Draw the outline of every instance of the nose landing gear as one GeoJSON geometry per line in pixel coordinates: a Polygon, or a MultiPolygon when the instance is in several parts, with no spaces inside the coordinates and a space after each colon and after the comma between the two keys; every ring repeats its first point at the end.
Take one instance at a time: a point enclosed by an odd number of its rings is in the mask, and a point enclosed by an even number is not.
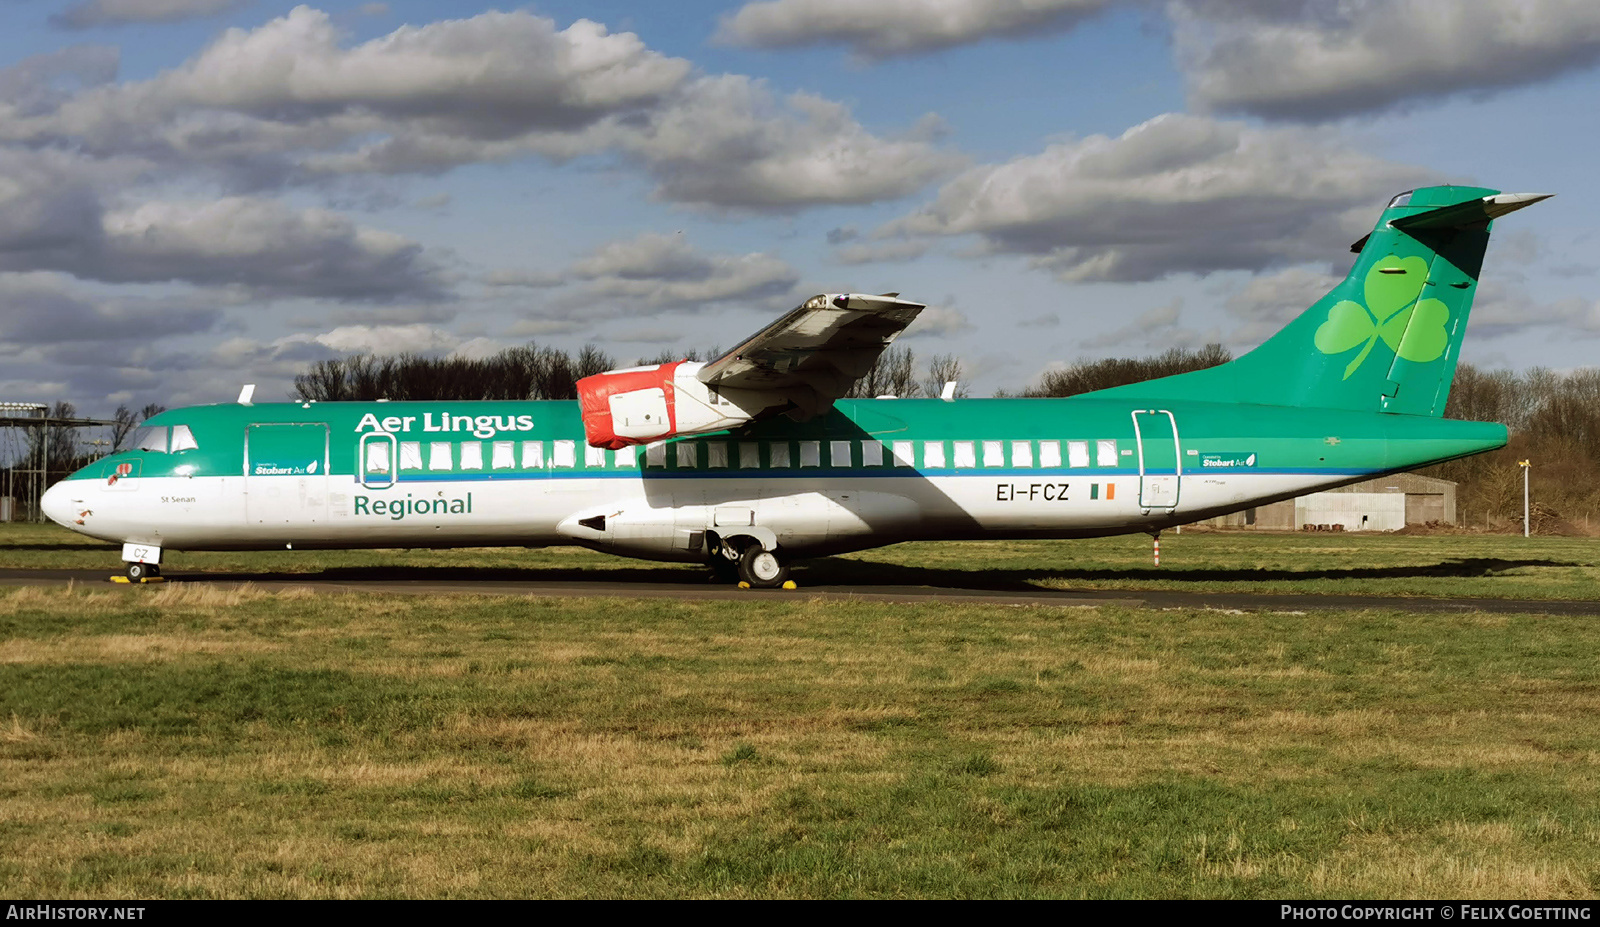
{"type": "Polygon", "coordinates": [[[113,577],[113,581],[137,584],[162,581],[159,566],[155,564],[135,561],[125,562],[123,575],[113,577]]]}

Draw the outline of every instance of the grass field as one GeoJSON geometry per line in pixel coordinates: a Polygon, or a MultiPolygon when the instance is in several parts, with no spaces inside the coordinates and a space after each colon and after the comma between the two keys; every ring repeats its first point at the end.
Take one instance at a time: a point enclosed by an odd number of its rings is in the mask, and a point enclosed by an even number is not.
{"type": "MultiPolygon", "coordinates": [[[[1163,566],[1152,566],[1150,537],[1141,535],[1078,541],[908,543],[852,555],[802,562],[795,574],[801,585],[836,584],[947,585],[982,588],[1141,589],[1371,595],[1468,596],[1539,599],[1591,599],[1600,597],[1600,542],[1594,539],[1473,534],[1434,535],[1276,534],[1192,531],[1162,535],[1163,566]]],[[[701,581],[706,571],[701,567],[628,560],[575,548],[526,549],[220,552],[169,552],[166,572],[203,571],[250,574],[392,570],[395,577],[417,578],[432,575],[514,575],[521,578],[701,581]]],[[[108,575],[119,567],[118,549],[53,526],[0,525],[0,568],[104,568],[108,575]]]]}
{"type": "Polygon", "coordinates": [[[767,897],[1592,897],[1600,887],[1599,625],[1587,618],[1375,612],[1276,613],[824,604],[799,594],[753,597],[749,603],[311,594],[176,584],[157,588],[0,589],[0,896],[767,897]]]}
{"type": "MultiPolygon", "coordinates": [[[[730,602],[467,596],[334,595],[177,583],[161,587],[0,588],[0,895],[20,897],[1592,897],[1600,892],[1600,662],[1600,624],[1585,618],[1373,611],[1234,614],[1214,611],[842,604],[778,592],[730,602]]],[[[1147,537],[1080,542],[911,544],[808,564],[801,583],[830,582],[1594,598],[1600,573],[1595,542],[1557,538],[1187,534],[1163,537],[1163,568],[1150,568],[1147,537]]],[[[698,568],[630,562],[574,549],[173,554],[167,571],[282,572],[703,580],[698,568]]],[[[0,567],[115,567],[116,551],[52,527],[0,527],[0,567]]]]}

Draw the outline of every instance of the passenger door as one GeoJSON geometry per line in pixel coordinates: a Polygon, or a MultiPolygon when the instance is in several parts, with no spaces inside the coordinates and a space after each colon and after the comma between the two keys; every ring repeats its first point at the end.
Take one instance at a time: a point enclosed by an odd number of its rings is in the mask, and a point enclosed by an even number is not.
{"type": "Polygon", "coordinates": [[[1178,506],[1180,493],[1182,452],[1175,418],[1169,410],[1146,410],[1132,412],[1135,430],[1140,480],[1139,501],[1141,508],[1148,510],[1163,508],[1171,511],[1178,506]]]}
{"type": "Polygon", "coordinates": [[[322,525],[328,520],[328,426],[323,423],[296,423],[292,424],[252,424],[247,427],[245,453],[246,523],[254,525],[322,525]]]}

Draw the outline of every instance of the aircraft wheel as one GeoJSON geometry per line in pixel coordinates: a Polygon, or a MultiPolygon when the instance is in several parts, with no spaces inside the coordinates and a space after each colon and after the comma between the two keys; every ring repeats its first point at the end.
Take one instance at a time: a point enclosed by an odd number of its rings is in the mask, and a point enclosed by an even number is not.
{"type": "Polygon", "coordinates": [[[151,569],[150,565],[140,562],[125,562],[125,575],[131,583],[139,583],[144,581],[148,576],[155,575],[155,571],[151,569]]]}
{"type": "Polygon", "coordinates": [[[753,588],[778,588],[789,578],[789,564],[777,552],[764,549],[758,546],[752,546],[744,551],[739,562],[739,577],[753,588]]]}

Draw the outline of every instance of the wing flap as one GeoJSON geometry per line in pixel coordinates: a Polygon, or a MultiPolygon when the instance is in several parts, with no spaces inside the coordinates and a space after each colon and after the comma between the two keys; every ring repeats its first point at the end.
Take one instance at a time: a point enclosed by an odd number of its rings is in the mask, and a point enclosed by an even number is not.
{"type": "Polygon", "coordinates": [[[849,294],[817,295],[701,369],[697,377],[710,387],[785,392],[803,409],[822,407],[841,397],[855,381],[868,372],[888,345],[913,321],[925,305],[886,295],[849,294]]]}

